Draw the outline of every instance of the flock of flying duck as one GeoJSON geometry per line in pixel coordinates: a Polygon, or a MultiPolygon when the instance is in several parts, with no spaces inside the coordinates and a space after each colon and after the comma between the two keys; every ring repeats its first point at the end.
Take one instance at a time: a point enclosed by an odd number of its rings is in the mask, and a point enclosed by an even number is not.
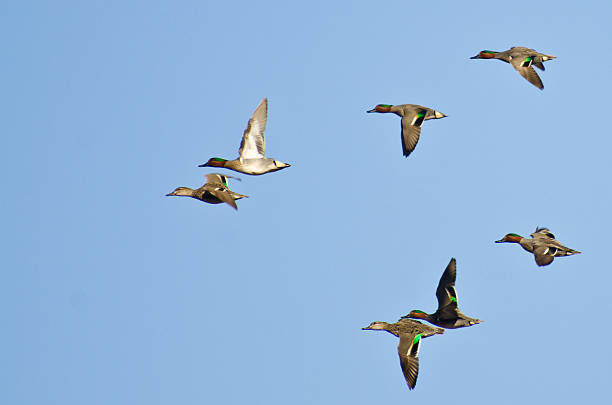
{"type": "MultiPolygon", "coordinates": [[[[418,355],[422,338],[444,333],[444,329],[453,329],[472,326],[483,321],[464,315],[458,308],[457,294],[455,289],[456,273],[456,259],[452,258],[441,277],[436,292],[438,307],[434,313],[430,314],[420,310],[413,310],[407,315],[402,317],[395,323],[373,322],[362,330],[383,330],[399,337],[398,351],[401,368],[410,390],[414,388],[418,377],[419,363],[418,355]],[[439,327],[432,327],[413,319],[424,320],[439,327]]],[[[267,119],[267,99],[263,98],[249,120],[239,147],[239,158],[232,160],[214,157],[198,167],[211,167],[228,169],[250,175],[260,175],[290,167],[290,164],[266,157],[264,133],[267,119]]],[[[379,104],[366,113],[393,113],[401,117],[401,137],[403,154],[406,158],[412,153],[418,142],[423,122],[427,120],[445,118],[445,114],[429,108],[414,104],[391,105],[379,104]]],[[[540,53],[532,49],[523,47],[514,47],[502,52],[483,50],[470,59],[497,59],[511,64],[518,73],[535,86],[542,90],[544,86],[533,66],[545,71],[543,63],[556,57],[540,53]]],[[[582,253],[562,245],[548,229],[538,227],[529,240],[514,233],[507,234],[495,243],[518,243],[527,251],[533,253],[537,266],[548,266],[556,257],[582,253]]],[[[217,173],[205,174],[207,183],[196,189],[180,186],[166,196],[183,196],[190,197],[212,204],[226,203],[237,210],[236,200],[249,196],[230,191],[227,178],[241,179],[217,173]]]]}

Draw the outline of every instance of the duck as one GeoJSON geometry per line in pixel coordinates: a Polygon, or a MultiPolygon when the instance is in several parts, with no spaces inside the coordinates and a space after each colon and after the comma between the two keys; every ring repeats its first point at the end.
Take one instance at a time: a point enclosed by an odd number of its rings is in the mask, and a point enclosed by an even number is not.
{"type": "Polygon", "coordinates": [[[207,162],[197,167],[213,167],[224,168],[250,175],[260,175],[280,170],[291,166],[292,165],[265,156],[265,139],[264,134],[267,118],[268,101],[265,97],[260,103],[249,120],[241,141],[239,149],[239,158],[232,160],[228,160],[217,157],[210,158],[207,162]]]}
{"type": "Polygon", "coordinates": [[[544,72],[545,68],[543,62],[557,58],[556,56],[539,53],[533,49],[524,47],[513,47],[505,51],[499,52],[488,50],[483,50],[469,59],[497,59],[511,64],[518,72],[522,76],[533,85],[543,91],[544,86],[539,76],[532,66],[535,66],[544,72]]]}
{"type": "Polygon", "coordinates": [[[536,227],[536,231],[530,235],[531,239],[524,238],[516,233],[510,233],[505,235],[502,239],[495,241],[495,243],[517,243],[527,251],[533,253],[537,266],[546,266],[552,263],[555,257],[564,256],[568,256],[581,253],[582,252],[567,247],[561,244],[550,231],[547,227],[536,227]]]}
{"type": "Polygon", "coordinates": [[[404,157],[408,157],[414,150],[418,142],[421,131],[421,126],[425,120],[443,118],[448,116],[430,108],[414,104],[391,105],[387,104],[378,104],[372,109],[365,112],[370,113],[393,113],[401,117],[402,131],[401,135],[402,139],[402,148],[404,157]]]}
{"type": "Polygon", "coordinates": [[[390,323],[378,321],[373,322],[368,326],[361,329],[364,330],[384,330],[394,335],[399,338],[398,352],[402,371],[407,384],[410,390],[414,389],[416,385],[419,369],[419,360],[418,355],[422,338],[444,333],[444,329],[440,328],[435,328],[417,321],[409,319],[401,319],[394,323],[390,323]]]}
{"type": "Polygon", "coordinates": [[[205,174],[206,179],[206,183],[195,190],[187,187],[178,187],[172,192],[165,196],[182,196],[191,197],[207,203],[214,204],[226,203],[237,210],[236,200],[244,198],[249,196],[233,192],[229,188],[227,178],[233,178],[239,180],[237,178],[216,173],[205,174]]]}
{"type": "Polygon", "coordinates": [[[401,318],[421,319],[425,320],[432,324],[448,329],[453,329],[472,326],[481,323],[482,320],[465,316],[458,308],[457,294],[455,289],[456,273],[456,259],[452,257],[440,279],[436,292],[438,303],[438,308],[434,314],[428,314],[420,310],[413,310],[407,315],[401,318]]]}

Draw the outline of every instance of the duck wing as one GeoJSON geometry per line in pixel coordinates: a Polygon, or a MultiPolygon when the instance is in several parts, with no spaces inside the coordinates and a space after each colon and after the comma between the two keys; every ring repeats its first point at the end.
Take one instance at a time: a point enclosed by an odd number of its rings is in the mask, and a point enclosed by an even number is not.
{"type": "Polygon", "coordinates": [[[541,246],[536,246],[533,252],[537,266],[544,266],[548,265],[553,262],[554,258],[554,252],[556,252],[556,248],[549,248],[548,246],[540,245],[541,246]]]}
{"type": "Polygon", "coordinates": [[[401,368],[405,379],[408,385],[409,389],[414,389],[417,381],[419,368],[419,362],[418,355],[420,348],[421,338],[422,334],[412,333],[400,334],[400,341],[398,347],[398,356],[399,354],[401,368]]]}
{"type": "Polygon", "coordinates": [[[446,268],[440,279],[436,292],[438,303],[437,315],[440,320],[456,319],[458,315],[458,307],[457,294],[455,289],[456,273],[456,259],[452,258],[446,268]]]}
{"type": "Polygon", "coordinates": [[[540,78],[533,68],[531,61],[526,61],[526,58],[533,58],[528,56],[526,57],[517,57],[513,58],[510,62],[513,67],[528,81],[535,86],[542,90],[544,86],[540,78]],[[525,63],[528,62],[528,64],[525,63]]]}
{"type": "Polygon", "coordinates": [[[529,235],[533,238],[536,239],[540,238],[540,239],[544,238],[545,239],[555,239],[554,233],[553,235],[548,228],[542,227],[537,227],[535,232],[529,235]]]}
{"type": "Polygon", "coordinates": [[[240,159],[258,159],[265,158],[265,139],[264,134],[267,118],[267,110],[268,102],[266,97],[260,103],[251,117],[243,134],[239,150],[240,159]]]}
{"type": "Polygon", "coordinates": [[[418,143],[421,131],[421,126],[427,113],[427,109],[423,108],[408,112],[406,115],[402,116],[401,122],[402,126],[402,142],[403,156],[408,157],[412,152],[418,143]]]}
{"type": "Polygon", "coordinates": [[[212,195],[217,198],[221,201],[229,205],[237,210],[237,205],[232,195],[230,190],[221,186],[216,187],[208,187],[207,191],[212,195]]]}

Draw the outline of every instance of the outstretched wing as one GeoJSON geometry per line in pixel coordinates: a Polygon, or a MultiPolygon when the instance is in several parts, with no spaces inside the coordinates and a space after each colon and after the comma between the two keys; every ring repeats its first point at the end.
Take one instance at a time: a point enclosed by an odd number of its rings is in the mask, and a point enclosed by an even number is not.
{"type": "Polygon", "coordinates": [[[533,252],[537,266],[544,266],[548,265],[553,262],[555,253],[557,248],[550,248],[546,246],[537,246],[533,252]]]}
{"type": "Polygon", "coordinates": [[[438,301],[438,308],[437,312],[440,319],[455,319],[457,316],[458,307],[457,296],[455,288],[456,274],[456,259],[452,258],[446,268],[440,279],[436,292],[436,294],[438,301]]]}
{"type": "Polygon", "coordinates": [[[553,235],[548,228],[542,227],[537,227],[535,232],[529,235],[533,238],[538,238],[555,239],[554,233],[553,235]]]}
{"type": "Polygon", "coordinates": [[[422,336],[414,334],[402,334],[400,337],[400,341],[398,347],[398,353],[399,355],[401,368],[405,379],[408,385],[409,389],[414,389],[417,381],[419,368],[419,362],[418,355],[422,336]]]}
{"type": "Polygon", "coordinates": [[[425,118],[427,111],[428,110],[425,109],[412,112],[402,117],[401,121],[402,127],[402,142],[403,154],[406,158],[415,148],[419,139],[421,131],[421,126],[425,118]]]}
{"type": "Polygon", "coordinates": [[[525,62],[527,61],[523,58],[513,58],[510,62],[515,69],[528,81],[532,84],[540,89],[545,88],[540,78],[533,68],[531,63],[527,64],[525,62]]]}
{"type": "Polygon", "coordinates": [[[237,205],[234,198],[232,197],[231,193],[227,188],[223,187],[216,187],[207,191],[222,202],[226,203],[232,207],[237,210],[237,205]]]}
{"type": "Polygon", "coordinates": [[[267,98],[264,98],[260,103],[251,117],[244,132],[239,151],[240,159],[254,159],[265,158],[265,139],[264,134],[267,118],[267,98]]]}

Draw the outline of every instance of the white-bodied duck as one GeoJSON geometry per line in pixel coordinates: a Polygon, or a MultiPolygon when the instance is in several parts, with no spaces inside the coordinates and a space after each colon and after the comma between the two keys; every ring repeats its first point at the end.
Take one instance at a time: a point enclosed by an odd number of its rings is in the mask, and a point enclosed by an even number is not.
{"type": "Polygon", "coordinates": [[[216,157],[211,158],[204,164],[198,166],[201,167],[221,167],[251,175],[259,175],[280,170],[290,166],[290,164],[284,163],[265,156],[265,139],[264,134],[267,118],[267,110],[268,102],[266,97],[260,103],[249,120],[243,135],[239,150],[239,158],[232,160],[228,160],[216,157]]]}

